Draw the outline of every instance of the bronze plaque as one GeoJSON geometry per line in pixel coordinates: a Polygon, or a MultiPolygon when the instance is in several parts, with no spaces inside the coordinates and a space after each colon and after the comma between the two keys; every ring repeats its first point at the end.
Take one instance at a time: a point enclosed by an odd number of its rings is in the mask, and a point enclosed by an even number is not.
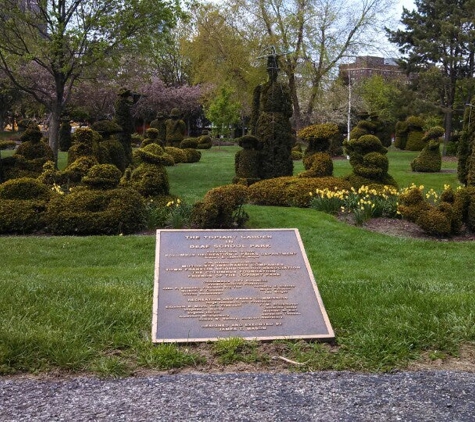
{"type": "Polygon", "coordinates": [[[153,310],[152,339],[156,343],[214,341],[219,339],[233,337],[262,340],[285,339],[333,339],[334,334],[325,310],[297,229],[273,229],[267,230],[157,230],[153,310]]]}

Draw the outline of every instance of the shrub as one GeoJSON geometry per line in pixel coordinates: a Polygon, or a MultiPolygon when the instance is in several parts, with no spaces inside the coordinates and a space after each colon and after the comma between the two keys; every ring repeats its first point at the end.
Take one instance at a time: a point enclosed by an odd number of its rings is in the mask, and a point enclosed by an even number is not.
{"type": "Polygon", "coordinates": [[[308,143],[308,147],[305,152],[305,155],[311,155],[317,152],[329,152],[341,147],[342,138],[338,126],[333,123],[326,123],[322,124],[317,124],[306,127],[297,132],[297,137],[308,143]]]}
{"type": "Polygon", "coordinates": [[[184,138],[180,143],[180,148],[184,149],[191,148],[196,149],[198,145],[198,139],[196,138],[184,138]]]}
{"type": "Polygon", "coordinates": [[[99,190],[77,189],[66,195],[57,197],[50,201],[47,208],[46,217],[48,231],[56,235],[111,235],[135,233],[145,228],[147,216],[144,200],[136,190],[125,188],[119,188],[110,190],[99,190]]]}
{"type": "Polygon", "coordinates": [[[82,179],[93,166],[99,164],[96,158],[92,156],[83,156],[78,158],[73,162],[67,166],[63,172],[65,178],[67,179],[68,183],[75,184],[79,184],[82,179]]]}
{"type": "Polygon", "coordinates": [[[291,176],[259,181],[249,187],[249,201],[254,204],[260,205],[283,206],[287,206],[308,207],[311,199],[309,192],[313,192],[318,189],[324,189],[349,190],[351,187],[349,183],[340,178],[333,177],[313,178],[303,178],[291,176]]]}
{"type": "Polygon", "coordinates": [[[303,153],[299,151],[295,150],[292,150],[291,152],[291,156],[293,161],[298,161],[302,159],[303,157],[303,153]]]}
{"type": "Polygon", "coordinates": [[[44,228],[44,212],[46,208],[47,201],[30,199],[24,200],[2,199],[0,202],[0,233],[5,234],[29,234],[37,232],[44,228]]]}
{"type": "Polygon", "coordinates": [[[255,137],[251,135],[246,135],[238,139],[238,143],[243,149],[239,151],[235,154],[235,176],[233,179],[233,183],[238,183],[246,185],[250,185],[261,179],[259,178],[260,167],[260,161],[261,157],[259,149],[259,140],[255,137]]]}
{"type": "Polygon", "coordinates": [[[44,227],[43,215],[46,208],[47,203],[51,197],[52,193],[49,188],[33,178],[22,178],[10,180],[0,185],[0,232],[5,234],[10,233],[22,234],[33,233],[40,230],[44,227]]]}
{"type": "Polygon", "coordinates": [[[167,172],[164,166],[144,162],[132,172],[130,181],[132,186],[145,197],[152,197],[169,194],[169,180],[167,172]]]}
{"type": "Polygon", "coordinates": [[[416,220],[416,222],[427,234],[435,236],[448,236],[452,231],[451,216],[452,218],[451,206],[446,203],[439,207],[431,206],[420,213],[416,220]]]}
{"type": "Polygon", "coordinates": [[[104,139],[108,139],[111,136],[118,133],[122,132],[122,127],[117,123],[111,120],[102,120],[95,122],[91,127],[92,130],[98,132],[104,139]]]}
{"type": "Polygon", "coordinates": [[[62,151],[68,151],[72,144],[72,140],[71,129],[70,120],[68,119],[63,119],[60,126],[59,135],[59,149],[62,151]]]}
{"type": "Polygon", "coordinates": [[[51,196],[51,192],[47,186],[33,178],[21,178],[9,180],[0,185],[0,199],[9,200],[33,200],[48,201],[51,196]]]}
{"type": "Polygon", "coordinates": [[[412,186],[402,191],[399,197],[399,201],[398,212],[407,220],[412,222],[416,222],[419,216],[423,211],[427,210],[430,206],[425,202],[423,193],[421,187],[412,186]]]}
{"type": "Polygon", "coordinates": [[[408,127],[407,122],[399,121],[396,123],[395,130],[395,139],[394,146],[397,148],[404,150],[406,146],[407,141],[408,127]]]}
{"type": "Polygon", "coordinates": [[[426,143],[424,139],[424,133],[423,131],[424,121],[421,117],[411,116],[406,119],[407,135],[407,141],[405,146],[405,150],[414,151],[421,151],[424,147],[426,143]]]}
{"type": "Polygon", "coordinates": [[[180,148],[172,147],[167,146],[166,148],[165,146],[165,152],[173,158],[175,164],[182,163],[186,163],[187,159],[187,157],[185,151],[180,148]]]}
{"type": "Polygon", "coordinates": [[[233,228],[242,227],[248,218],[247,214],[243,211],[242,207],[247,201],[248,187],[237,184],[227,185],[215,188],[207,192],[203,200],[196,203],[193,208],[191,220],[193,225],[199,228],[205,229],[218,228],[233,228]]]}
{"type": "Polygon", "coordinates": [[[300,173],[298,177],[321,177],[332,176],[333,172],[333,162],[330,155],[328,153],[320,152],[305,156],[303,160],[304,167],[307,171],[300,173]]]}
{"type": "Polygon", "coordinates": [[[198,138],[198,144],[197,148],[200,149],[209,149],[211,148],[213,143],[212,140],[212,139],[207,130],[205,130],[201,133],[203,134],[198,138]]]}
{"type": "Polygon", "coordinates": [[[12,140],[7,140],[5,141],[0,141],[0,150],[14,149],[16,146],[16,142],[12,140]]]}
{"type": "Polygon", "coordinates": [[[442,157],[440,151],[440,142],[435,139],[431,139],[416,158],[411,162],[412,171],[419,172],[440,172],[442,165],[442,157]]]}
{"type": "Polygon", "coordinates": [[[98,144],[97,153],[96,155],[100,164],[111,164],[115,166],[122,172],[124,172],[127,166],[127,162],[126,154],[122,145],[118,140],[114,139],[107,139],[109,140],[102,141],[98,144]]]}
{"type": "Polygon", "coordinates": [[[186,163],[192,163],[199,162],[201,158],[201,152],[194,148],[184,148],[183,151],[185,152],[186,156],[186,163]]]}
{"type": "Polygon", "coordinates": [[[101,164],[93,166],[89,169],[86,175],[82,180],[85,185],[93,189],[111,189],[117,187],[120,181],[122,173],[116,166],[109,164],[101,164]]]}

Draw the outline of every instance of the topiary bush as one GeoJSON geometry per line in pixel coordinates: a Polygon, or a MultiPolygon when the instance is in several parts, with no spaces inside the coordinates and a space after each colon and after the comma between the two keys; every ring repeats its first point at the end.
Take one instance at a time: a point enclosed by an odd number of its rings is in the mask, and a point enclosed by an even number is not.
{"type": "Polygon", "coordinates": [[[187,156],[185,151],[180,148],[172,147],[167,146],[166,148],[165,146],[165,153],[169,155],[173,158],[175,164],[182,163],[186,163],[187,161],[187,156]]]}
{"type": "Polygon", "coordinates": [[[323,124],[317,124],[306,127],[297,132],[297,137],[308,144],[307,148],[304,155],[307,156],[311,155],[317,152],[326,152],[332,155],[334,153],[342,149],[341,148],[343,137],[337,125],[332,123],[325,123],[323,124]]]}
{"type": "Polygon", "coordinates": [[[100,165],[95,165],[89,169],[86,175],[82,180],[83,184],[92,189],[112,189],[118,186],[122,175],[121,171],[115,166],[110,164],[98,164],[100,165]]]}
{"type": "Polygon", "coordinates": [[[68,151],[72,144],[72,141],[71,126],[69,118],[63,118],[61,122],[59,133],[59,149],[64,152],[68,151]]]}
{"type": "Polygon", "coordinates": [[[212,139],[208,132],[209,131],[203,131],[202,136],[201,135],[198,139],[198,143],[197,148],[200,149],[210,149],[212,146],[212,139]]]}
{"type": "Polygon", "coordinates": [[[295,150],[292,150],[291,153],[291,157],[293,161],[297,161],[302,160],[303,156],[303,153],[299,151],[295,150]]]}
{"type": "Polygon", "coordinates": [[[129,182],[133,188],[139,192],[145,197],[152,197],[169,194],[169,183],[168,174],[164,165],[170,159],[164,155],[164,149],[157,144],[150,144],[142,148],[138,149],[134,151],[134,159],[140,163],[138,167],[132,171],[129,182]]]}
{"type": "Polygon", "coordinates": [[[186,156],[186,163],[195,163],[200,161],[201,157],[201,152],[194,148],[184,148],[183,151],[185,152],[186,156]]]}
{"type": "Polygon", "coordinates": [[[51,192],[49,188],[34,178],[20,178],[7,181],[0,185],[0,199],[19,200],[25,200],[34,199],[48,201],[51,196],[51,192]]]}
{"type": "Polygon", "coordinates": [[[440,172],[442,165],[442,156],[440,150],[440,138],[445,132],[442,127],[434,127],[426,133],[422,140],[426,144],[420,153],[411,163],[412,170],[418,172],[440,172]]]}
{"type": "Polygon", "coordinates": [[[377,184],[393,186],[397,186],[396,182],[388,173],[389,162],[386,156],[387,150],[376,136],[372,135],[364,135],[358,138],[354,138],[344,142],[345,149],[350,158],[350,163],[353,168],[353,173],[346,177],[346,178],[356,190],[362,186],[369,186],[377,184]]]}
{"type": "Polygon", "coordinates": [[[181,141],[179,147],[183,149],[192,148],[192,149],[196,149],[198,145],[198,138],[193,138],[189,137],[191,138],[186,138],[181,141]]]}
{"type": "Polygon", "coordinates": [[[5,158],[1,160],[2,178],[5,180],[26,177],[37,177],[42,173],[43,165],[48,161],[54,159],[53,152],[47,143],[43,141],[42,134],[37,125],[33,125],[28,127],[25,132],[21,135],[20,139],[22,142],[18,147],[13,155],[5,158]]]}
{"type": "Polygon", "coordinates": [[[36,232],[40,230],[44,227],[44,213],[46,206],[52,195],[51,190],[45,185],[33,178],[20,178],[7,181],[0,185],[0,233],[5,234],[27,234],[36,232]]]}
{"type": "Polygon", "coordinates": [[[303,161],[304,166],[307,171],[300,173],[298,177],[323,177],[332,176],[333,172],[333,162],[331,157],[328,153],[320,152],[309,155],[304,156],[303,161]]]}
{"type": "Polygon", "coordinates": [[[151,127],[152,128],[147,129],[145,135],[145,137],[141,143],[142,148],[148,145],[148,144],[155,143],[163,147],[164,145],[164,141],[159,139],[159,129],[151,127]]]}
{"type": "Polygon", "coordinates": [[[146,227],[147,216],[145,202],[139,193],[133,189],[127,188],[120,188],[109,190],[92,190],[85,188],[78,188],[67,195],[57,196],[49,202],[45,216],[48,232],[57,235],[108,235],[129,234],[139,232],[146,227]]]}
{"type": "Polygon", "coordinates": [[[242,207],[247,201],[248,188],[244,185],[234,184],[232,185],[227,185],[215,188],[207,192],[203,200],[196,203],[193,208],[191,219],[192,225],[202,229],[235,228],[242,227],[248,219],[248,215],[243,211],[242,207]]]}
{"type": "Polygon", "coordinates": [[[405,150],[412,151],[421,151],[424,147],[426,143],[423,139],[424,137],[424,133],[423,128],[425,123],[423,119],[419,117],[415,116],[411,116],[406,119],[407,131],[407,141],[405,146],[405,150]]]}
{"type": "Polygon", "coordinates": [[[260,146],[259,140],[254,136],[250,135],[246,135],[238,139],[239,146],[243,148],[235,154],[235,176],[233,179],[233,183],[240,183],[248,186],[260,180],[259,174],[260,158],[259,146],[260,146]]]}
{"type": "Polygon", "coordinates": [[[349,190],[351,187],[348,182],[340,178],[333,177],[311,178],[293,177],[283,177],[266,180],[262,180],[248,187],[249,197],[249,202],[256,205],[279,206],[287,206],[308,207],[311,199],[309,192],[313,192],[319,189],[324,189],[349,190]]]}
{"type": "Polygon", "coordinates": [[[268,55],[267,68],[269,79],[267,83],[255,87],[253,98],[253,107],[251,119],[251,134],[259,139],[260,145],[260,155],[259,178],[266,179],[283,176],[289,176],[293,174],[293,163],[291,155],[291,149],[295,143],[295,139],[290,120],[293,112],[292,107],[292,102],[288,85],[278,81],[278,57],[274,54],[268,55]]]}
{"type": "Polygon", "coordinates": [[[80,128],[72,135],[72,145],[68,152],[68,165],[72,164],[76,160],[81,157],[93,157],[97,160],[96,154],[98,147],[98,143],[101,138],[99,133],[89,128],[80,128]]]}
{"type": "Polygon", "coordinates": [[[406,146],[407,140],[408,130],[408,126],[406,122],[404,121],[398,121],[395,126],[395,137],[394,146],[399,149],[404,150],[406,146]]]}

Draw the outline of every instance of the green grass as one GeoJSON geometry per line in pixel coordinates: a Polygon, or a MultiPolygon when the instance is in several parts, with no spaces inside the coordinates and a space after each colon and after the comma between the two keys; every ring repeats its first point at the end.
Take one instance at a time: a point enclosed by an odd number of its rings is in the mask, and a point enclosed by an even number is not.
{"type": "MultiPolygon", "coordinates": [[[[405,367],[423,354],[434,356],[457,355],[461,345],[475,344],[475,292],[473,243],[414,240],[387,236],[344,224],[333,217],[310,209],[246,206],[250,228],[298,227],[336,337],[334,348],[318,343],[291,341],[275,341],[272,346],[256,343],[244,344],[240,339],[231,339],[205,346],[187,345],[152,345],[150,340],[155,242],[154,236],[34,237],[0,237],[0,310],[0,373],[30,372],[35,373],[56,370],[93,373],[105,376],[126,376],[144,369],[165,370],[204,364],[207,356],[224,365],[242,362],[272,367],[273,361],[269,353],[276,353],[289,359],[305,363],[301,370],[336,369],[341,370],[386,371],[405,367]]],[[[203,151],[203,159],[199,163],[172,167],[169,172],[172,192],[192,203],[212,187],[230,182],[234,174],[233,165],[235,146],[203,151]]],[[[411,154],[390,152],[390,172],[402,186],[411,154]]],[[[452,173],[442,173],[439,179],[423,174],[414,174],[414,182],[438,189],[451,182],[452,173]]],[[[338,160],[335,172],[349,173],[347,160],[338,160]]],[[[296,172],[301,171],[301,163],[296,163],[296,172]]]]}

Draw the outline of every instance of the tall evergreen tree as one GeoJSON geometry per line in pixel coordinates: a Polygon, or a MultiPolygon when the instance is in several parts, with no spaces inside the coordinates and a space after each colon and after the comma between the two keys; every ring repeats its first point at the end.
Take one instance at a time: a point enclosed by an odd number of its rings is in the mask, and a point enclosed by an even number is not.
{"type": "Polygon", "coordinates": [[[410,11],[404,7],[401,22],[406,28],[394,31],[388,30],[389,40],[399,46],[400,52],[406,56],[401,63],[408,72],[427,72],[436,67],[440,72],[439,83],[433,88],[438,90],[439,98],[439,107],[444,116],[445,136],[445,144],[449,141],[452,131],[452,126],[457,90],[460,80],[473,77],[474,69],[475,35],[475,0],[415,0],[416,9],[410,11]]]}

